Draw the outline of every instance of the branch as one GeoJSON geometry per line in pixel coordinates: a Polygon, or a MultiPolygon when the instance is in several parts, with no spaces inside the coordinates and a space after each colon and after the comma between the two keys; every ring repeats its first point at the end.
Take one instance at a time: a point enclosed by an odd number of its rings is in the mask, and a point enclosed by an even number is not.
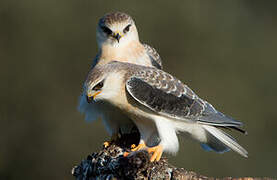
{"type": "Polygon", "coordinates": [[[146,179],[150,179],[181,180],[199,180],[206,179],[210,180],[214,179],[219,180],[271,180],[274,178],[250,178],[252,177],[236,178],[229,177],[221,178],[207,177],[196,173],[191,171],[188,171],[182,168],[177,168],[169,164],[166,158],[163,158],[158,162],[151,163],[148,153],[145,151],[140,151],[131,153],[128,157],[123,157],[123,153],[131,150],[127,148],[130,144],[123,141],[120,142],[113,142],[110,146],[90,155],[78,165],[73,168],[72,171],[73,176],[75,176],[77,180],[89,180],[124,179],[141,180],[146,179]]]}

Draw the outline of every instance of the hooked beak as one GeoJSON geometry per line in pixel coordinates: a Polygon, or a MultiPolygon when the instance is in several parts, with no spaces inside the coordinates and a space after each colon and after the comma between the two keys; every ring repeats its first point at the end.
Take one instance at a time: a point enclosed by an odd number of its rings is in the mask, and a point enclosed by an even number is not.
{"type": "Polygon", "coordinates": [[[94,94],[88,94],[87,97],[87,102],[90,103],[94,100],[95,100],[96,96],[101,93],[101,91],[97,91],[99,92],[95,92],[94,94]]]}
{"type": "Polygon", "coordinates": [[[119,44],[119,41],[122,36],[119,32],[117,32],[113,34],[113,36],[118,42],[119,44]]]}

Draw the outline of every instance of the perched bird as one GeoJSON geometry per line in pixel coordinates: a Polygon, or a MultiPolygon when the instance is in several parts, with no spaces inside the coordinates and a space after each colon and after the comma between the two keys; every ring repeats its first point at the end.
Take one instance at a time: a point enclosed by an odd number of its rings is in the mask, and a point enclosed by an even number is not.
{"type": "MultiPolygon", "coordinates": [[[[162,65],[161,59],[159,55],[155,49],[148,45],[140,42],[136,26],[134,20],[128,15],[124,13],[118,12],[110,13],[105,15],[99,20],[96,32],[96,36],[98,48],[98,53],[92,63],[91,68],[92,69],[96,66],[106,64],[113,60],[143,65],[146,66],[152,66],[161,69],[162,65]]],[[[111,107],[106,103],[94,103],[88,104],[86,99],[86,95],[82,93],[80,99],[79,106],[78,108],[80,112],[85,114],[85,119],[89,121],[96,120],[94,119],[102,118],[106,128],[108,132],[112,137],[112,139],[116,138],[120,130],[122,134],[123,133],[127,133],[131,130],[134,125],[125,115],[111,107]]]]}
{"type": "Polygon", "coordinates": [[[179,146],[177,134],[182,132],[190,136],[201,143],[202,147],[207,150],[212,150],[220,153],[225,152],[230,149],[247,158],[247,151],[242,147],[229,135],[221,129],[234,129],[242,132],[246,132],[241,129],[242,123],[216,110],[212,105],[198,97],[190,88],[171,75],[163,71],[156,68],[114,61],[107,64],[96,67],[89,72],[84,87],[88,102],[105,102],[124,113],[132,120],[139,130],[141,137],[139,145],[131,150],[136,151],[145,148],[152,154],[151,161],[159,161],[164,151],[175,154],[178,150],[179,146]]]}

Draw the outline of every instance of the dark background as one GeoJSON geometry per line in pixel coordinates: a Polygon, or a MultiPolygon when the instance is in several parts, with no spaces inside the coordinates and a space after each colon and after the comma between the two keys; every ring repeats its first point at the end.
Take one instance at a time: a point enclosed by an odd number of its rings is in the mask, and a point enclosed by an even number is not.
{"type": "Polygon", "coordinates": [[[51,0],[0,0],[0,75],[1,79],[0,100],[0,179],[71,179],[71,168],[93,151],[99,150],[104,140],[109,138],[100,121],[88,124],[77,110],[78,98],[82,84],[92,60],[97,52],[95,30],[98,19],[107,12],[121,10],[133,16],[137,25],[141,41],[151,44],[158,50],[163,60],[165,70],[173,74],[187,84],[201,97],[207,100],[219,110],[244,122],[249,135],[245,136],[234,133],[238,140],[249,152],[248,160],[232,152],[226,153],[222,155],[203,151],[197,143],[181,138],[181,147],[177,157],[169,157],[172,164],[210,176],[267,176],[276,177],[277,145],[276,85],[277,49],[277,4],[272,1],[237,0],[227,1],[223,0],[211,1],[190,0],[154,1],[135,1],[51,0]]]}

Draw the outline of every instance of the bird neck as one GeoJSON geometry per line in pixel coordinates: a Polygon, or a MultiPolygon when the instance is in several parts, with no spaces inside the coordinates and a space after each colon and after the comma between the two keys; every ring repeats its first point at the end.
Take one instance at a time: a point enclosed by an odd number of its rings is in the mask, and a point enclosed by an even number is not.
{"type": "Polygon", "coordinates": [[[145,53],[145,49],[143,45],[138,41],[137,40],[133,40],[123,45],[117,45],[119,46],[108,44],[102,44],[102,47],[100,47],[99,52],[99,59],[100,59],[99,63],[101,64],[105,64],[109,62],[114,60],[124,62],[133,63],[137,64],[140,63],[141,65],[140,59],[144,59],[145,53]]]}

